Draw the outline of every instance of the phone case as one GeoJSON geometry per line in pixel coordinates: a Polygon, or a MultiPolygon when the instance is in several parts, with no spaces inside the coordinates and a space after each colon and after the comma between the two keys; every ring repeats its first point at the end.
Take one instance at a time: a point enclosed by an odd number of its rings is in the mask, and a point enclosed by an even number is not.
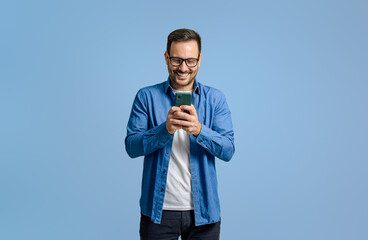
{"type": "Polygon", "coordinates": [[[177,92],[175,95],[175,106],[179,106],[178,107],[182,105],[191,105],[191,101],[192,95],[191,93],[185,93],[177,92]]]}

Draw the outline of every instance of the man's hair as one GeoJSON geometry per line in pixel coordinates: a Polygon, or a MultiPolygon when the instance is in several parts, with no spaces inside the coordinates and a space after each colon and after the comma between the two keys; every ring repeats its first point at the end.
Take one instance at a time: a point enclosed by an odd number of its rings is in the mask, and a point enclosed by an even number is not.
{"type": "Polygon", "coordinates": [[[201,52],[201,38],[199,34],[193,30],[184,28],[182,29],[178,29],[172,32],[168,35],[167,47],[167,51],[170,56],[170,50],[172,42],[180,42],[184,41],[195,40],[197,43],[199,52],[198,56],[201,52]]]}

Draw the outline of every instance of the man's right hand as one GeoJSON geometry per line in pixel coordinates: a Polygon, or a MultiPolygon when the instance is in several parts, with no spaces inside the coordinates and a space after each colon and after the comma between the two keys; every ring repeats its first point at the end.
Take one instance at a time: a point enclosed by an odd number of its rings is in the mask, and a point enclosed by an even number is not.
{"type": "Polygon", "coordinates": [[[181,129],[183,127],[180,125],[176,125],[172,123],[171,119],[175,119],[179,118],[174,114],[177,112],[182,112],[182,111],[179,107],[173,106],[169,111],[167,117],[166,123],[166,127],[167,131],[171,134],[174,134],[177,129],[181,129]]]}

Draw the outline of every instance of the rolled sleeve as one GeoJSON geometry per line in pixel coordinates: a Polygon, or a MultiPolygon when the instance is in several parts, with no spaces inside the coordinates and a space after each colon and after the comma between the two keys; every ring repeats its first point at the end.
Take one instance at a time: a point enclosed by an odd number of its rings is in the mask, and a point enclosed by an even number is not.
{"type": "Polygon", "coordinates": [[[148,116],[146,111],[147,107],[145,105],[144,94],[139,90],[134,102],[128,124],[127,131],[127,135],[125,139],[125,145],[128,155],[132,158],[143,156],[147,155],[163,147],[173,139],[173,135],[168,132],[166,128],[166,121],[159,125],[148,130],[148,116]]]}
{"type": "Polygon", "coordinates": [[[225,161],[230,161],[235,151],[234,142],[234,134],[232,126],[231,115],[230,111],[226,102],[225,96],[221,93],[218,93],[220,101],[216,105],[216,110],[212,127],[210,128],[207,126],[202,124],[201,131],[197,138],[197,143],[200,145],[216,157],[225,161]]]}

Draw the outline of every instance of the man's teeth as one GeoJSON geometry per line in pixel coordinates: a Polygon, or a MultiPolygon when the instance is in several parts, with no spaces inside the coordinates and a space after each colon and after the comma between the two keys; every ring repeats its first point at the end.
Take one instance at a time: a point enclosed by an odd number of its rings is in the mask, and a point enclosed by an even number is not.
{"type": "Polygon", "coordinates": [[[181,76],[187,76],[189,74],[187,73],[179,73],[178,71],[178,75],[181,76]]]}

